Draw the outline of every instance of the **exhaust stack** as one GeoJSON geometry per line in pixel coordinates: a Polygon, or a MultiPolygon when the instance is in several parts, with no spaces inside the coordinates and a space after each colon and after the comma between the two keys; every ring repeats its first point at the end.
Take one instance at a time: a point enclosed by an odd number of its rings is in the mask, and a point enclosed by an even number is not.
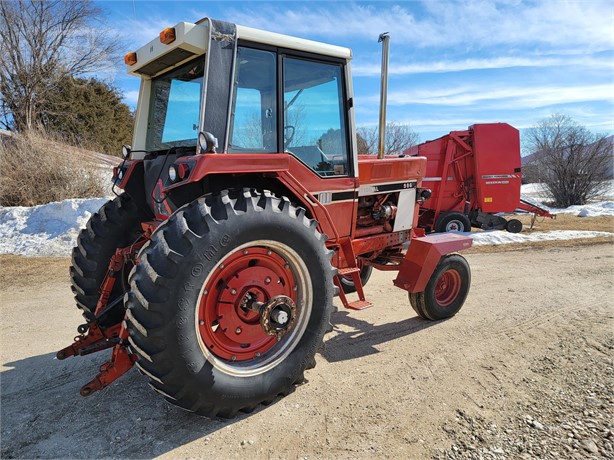
{"type": "Polygon", "coordinates": [[[382,42],[382,53],[381,76],[380,99],[379,130],[378,159],[384,158],[385,148],[386,113],[387,97],[388,65],[389,61],[389,45],[390,37],[388,32],[380,34],[378,42],[382,42]]]}

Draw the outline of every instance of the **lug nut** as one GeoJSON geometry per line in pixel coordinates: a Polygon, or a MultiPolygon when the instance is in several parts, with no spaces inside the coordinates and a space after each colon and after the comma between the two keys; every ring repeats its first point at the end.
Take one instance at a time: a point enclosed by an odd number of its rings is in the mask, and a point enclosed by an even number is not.
{"type": "Polygon", "coordinates": [[[202,325],[200,326],[204,325],[204,320],[199,320],[199,325],[202,325]]]}
{"type": "Polygon", "coordinates": [[[265,283],[268,284],[271,282],[271,278],[270,277],[266,277],[265,279],[265,283]]]}
{"type": "Polygon", "coordinates": [[[246,248],[244,251],[243,249],[243,254],[246,255],[248,254],[248,250],[246,248]]]}
{"type": "Polygon", "coordinates": [[[235,331],[237,333],[235,334],[239,334],[243,331],[242,330],[240,327],[237,327],[235,331]]]}
{"type": "Polygon", "coordinates": [[[231,289],[230,293],[233,295],[235,295],[237,293],[236,289],[232,288],[234,289],[231,289]]]}

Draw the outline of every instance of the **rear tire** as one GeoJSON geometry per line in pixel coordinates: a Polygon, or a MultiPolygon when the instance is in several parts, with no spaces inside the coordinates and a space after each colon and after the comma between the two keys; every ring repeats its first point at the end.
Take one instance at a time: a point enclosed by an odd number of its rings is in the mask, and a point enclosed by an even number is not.
{"type": "MultiPolygon", "coordinates": [[[[100,287],[107,272],[110,260],[116,249],[127,246],[135,241],[142,232],[139,224],[151,218],[140,209],[128,195],[123,194],[104,204],[97,213],[91,216],[85,228],[79,233],[76,246],[72,252],[72,263],[70,269],[72,288],[78,308],[82,310],[85,318],[89,321],[93,319],[100,293],[100,287]]],[[[123,308],[119,308],[117,312],[111,312],[102,322],[101,326],[108,326],[119,323],[123,318],[123,308]]],[[[117,280],[109,301],[125,294],[125,283],[117,280]]]]}
{"type": "Polygon", "coordinates": [[[466,215],[455,211],[447,212],[440,215],[435,225],[435,231],[441,233],[450,231],[467,232],[471,231],[471,223],[469,219],[466,215]]]}
{"type": "Polygon", "coordinates": [[[409,294],[410,303],[415,312],[424,319],[433,320],[439,320],[453,316],[460,310],[464,303],[468,294],[471,282],[471,274],[469,266],[465,258],[458,254],[451,254],[442,257],[423,292],[409,294]]]}
{"type": "Polygon", "coordinates": [[[325,246],[326,237],[316,230],[317,223],[305,217],[305,210],[271,194],[245,189],[227,191],[202,197],[180,209],[155,231],[150,241],[140,252],[139,263],[130,276],[131,290],[127,297],[127,324],[131,348],[139,357],[136,365],[150,380],[150,385],[170,402],[187,410],[210,417],[233,417],[240,411],[249,412],[261,403],[268,403],[292,390],[294,383],[302,383],[304,370],[315,366],[314,354],[322,345],[325,331],[330,328],[335,271],[330,264],[331,253],[325,246]],[[294,305],[287,315],[290,319],[279,340],[266,332],[267,322],[264,313],[247,308],[255,299],[268,305],[275,298],[291,299],[285,305],[294,305]]]}

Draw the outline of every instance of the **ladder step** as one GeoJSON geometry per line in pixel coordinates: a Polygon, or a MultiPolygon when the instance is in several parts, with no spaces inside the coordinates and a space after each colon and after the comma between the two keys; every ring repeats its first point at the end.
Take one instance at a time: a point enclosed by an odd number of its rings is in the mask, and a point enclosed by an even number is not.
{"type": "Polygon", "coordinates": [[[365,300],[356,300],[358,301],[349,302],[347,306],[347,308],[355,310],[362,310],[373,306],[374,305],[370,302],[365,300]]]}
{"type": "Polygon", "coordinates": [[[338,269],[338,275],[348,275],[353,273],[360,272],[360,268],[356,267],[352,267],[354,268],[346,268],[338,269]]]}

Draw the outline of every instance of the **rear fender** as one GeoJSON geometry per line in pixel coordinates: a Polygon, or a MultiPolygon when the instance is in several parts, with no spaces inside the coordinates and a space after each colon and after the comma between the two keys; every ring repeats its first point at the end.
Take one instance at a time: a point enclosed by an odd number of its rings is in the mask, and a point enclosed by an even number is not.
{"type": "Polygon", "coordinates": [[[471,237],[450,233],[441,233],[423,237],[413,238],[405,256],[401,264],[397,278],[393,281],[395,286],[413,293],[424,291],[428,282],[434,271],[442,256],[471,247],[472,243],[471,237]]]}

